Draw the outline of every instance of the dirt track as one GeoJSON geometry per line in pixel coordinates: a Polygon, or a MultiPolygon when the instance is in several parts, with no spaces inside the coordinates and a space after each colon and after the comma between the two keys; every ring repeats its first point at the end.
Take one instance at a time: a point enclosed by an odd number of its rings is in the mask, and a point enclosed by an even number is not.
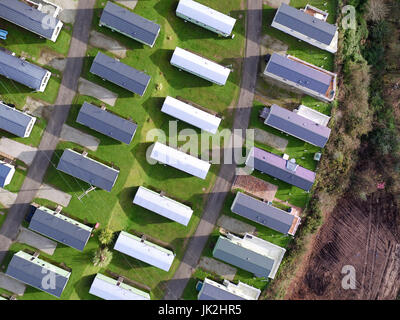
{"type": "Polygon", "coordinates": [[[378,192],[369,197],[366,202],[352,199],[342,199],[328,218],[316,237],[309,257],[305,262],[297,277],[291,284],[286,299],[395,299],[400,289],[400,236],[398,210],[391,195],[382,192],[378,192]],[[356,289],[343,290],[341,283],[344,276],[341,272],[344,265],[353,265],[356,271],[356,289]]]}

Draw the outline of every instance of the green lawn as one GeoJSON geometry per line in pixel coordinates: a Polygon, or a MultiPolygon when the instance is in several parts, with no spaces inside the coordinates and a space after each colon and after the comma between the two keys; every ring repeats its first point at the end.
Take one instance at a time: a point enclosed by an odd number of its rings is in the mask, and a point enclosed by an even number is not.
{"type": "MultiPolygon", "coordinates": [[[[240,71],[244,46],[244,14],[241,7],[242,0],[233,0],[223,4],[212,0],[200,1],[237,18],[243,15],[237,22],[234,29],[235,39],[226,39],[193,24],[185,22],[175,16],[176,0],[150,1],[139,1],[134,12],[161,24],[161,31],[154,47],[150,48],[106,28],[98,28],[98,21],[104,1],[97,1],[93,28],[115,39],[128,48],[127,57],[121,61],[135,68],[147,72],[152,78],[144,97],[137,96],[89,73],[90,66],[99,49],[89,47],[82,74],[84,78],[103,86],[119,95],[116,105],[108,108],[113,112],[136,122],[138,126],[133,142],[127,146],[78,124],[74,121],[84,100],[99,105],[100,101],[88,96],[76,96],[67,123],[100,139],[101,143],[96,153],[89,151],[89,155],[108,163],[112,163],[120,169],[118,180],[111,193],[100,190],[94,191],[80,201],[76,198],[87,189],[88,185],[55,169],[64,148],[84,149],[73,143],[63,142],[59,144],[45,178],[46,182],[72,195],[72,200],[64,212],[89,224],[100,223],[100,228],[109,227],[114,231],[140,232],[160,241],[175,251],[176,257],[170,271],[166,272],[114,251],[112,263],[104,269],[94,267],[91,262],[92,251],[99,246],[97,236],[91,239],[83,253],[59,244],[52,260],[63,263],[72,269],[72,275],[61,299],[95,299],[87,293],[96,272],[110,270],[150,287],[153,300],[163,298],[165,287],[165,282],[172,277],[179,264],[190,236],[195,230],[201,216],[207,196],[211,189],[219,169],[219,165],[212,165],[207,178],[203,180],[163,165],[150,165],[146,160],[146,150],[155,139],[146,135],[154,128],[167,130],[172,117],[162,114],[160,110],[165,96],[180,96],[215,111],[223,117],[220,129],[231,128],[233,115],[231,106],[235,106],[239,93],[240,71]],[[190,74],[182,72],[170,65],[169,61],[176,46],[191,50],[224,65],[232,64],[234,69],[225,86],[217,86],[190,74]],[[164,191],[171,197],[192,207],[194,213],[189,225],[185,227],[132,204],[137,187],[141,185],[164,191]]],[[[22,299],[50,299],[49,295],[30,288],[22,299]]],[[[178,122],[178,130],[189,128],[195,130],[194,136],[198,138],[201,131],[184,123],[178,122]]],[[[34,201],[54,207],[50,202],[40,199],[34,201]]],[[[16,251],[25,246],[15,245],[12,249],[16,251]]],[[[179,145],[185,142],[180,140],[179,145]]]]}

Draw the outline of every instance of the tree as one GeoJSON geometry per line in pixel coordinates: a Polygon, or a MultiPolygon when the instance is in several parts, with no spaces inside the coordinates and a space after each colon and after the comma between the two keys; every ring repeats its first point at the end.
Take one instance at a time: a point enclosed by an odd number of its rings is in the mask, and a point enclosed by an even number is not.
{"type": "Polygon", "coordinates": [[[387,6],[384,1],[380,0],[369,0],[367,7],[367,11],[366,16],[367,20],[370,20],[376,22],[384,20],[387,16],[389,12],[389,10],[387,6]]]}
{"type": "Polygon", "coordinates": [[[111,262],[113,254],[112,253],[108,248],[98,248],[94,253],[92,263],[93,261],[94,266],[101,267],[105,267],[111,262]]]}
{"type": "Polygon", "coordinates": [[[101,231],[98,237],[101,244],[104,245],[109,245],[113,238],[113,231],[110,229],[106,228],[102,230],[101,231]]]}

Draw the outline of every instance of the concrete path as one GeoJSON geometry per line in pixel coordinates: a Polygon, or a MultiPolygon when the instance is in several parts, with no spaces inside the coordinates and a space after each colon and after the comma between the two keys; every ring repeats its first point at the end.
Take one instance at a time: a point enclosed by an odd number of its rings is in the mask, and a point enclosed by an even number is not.
{"type": "Polygon", "coordinates": [[[96,151],[100,143],[100,140],[91,135],[85,133],[77,129],[67,125],[68,124],[64,124],[61,131],[60,140],[72,142],[80,145],[90,150],[95,151],[96,151]]]}
{"type": "Polygon", "coordinates": [[[215,259],[207,257],[202,257],[199,262],[198,267],[202,268],[204,270],[209,272],[214,273],[228,280],[233,281],[237,271],[237,269],[219,261],[215,259]]]}
{"type": "MultiPolygon", "coordinates": [[[[236,164],[222,164],[221,168],[214,187],[209,197],[200,222],[193,237],[191,238],[181,263],[172,279],[167,282],[166,292],[164,298],[166,300],[176,300],[180,298],[189,280],[197,265],[209,237],[212,232],[227,195],[232,185],[235,173],[236,164]]],[[[241,88],[238,104],[236,109],[233,128],[242,129],[248,128],[256,83],[260,49],[259,46],[262,23],[262,0],[253,0],[248,2],[248,9],[246,21],[246,50],[242,73],[241,88]]],[[[230,142],[230,146],[234,145],[231,137],[230,142]]]]}
{"type": "Polygon", "coordinates": [[[256,231],[255,227],[251,225],[236,219],[230,217],[226,215],[222,215],[217,221],[217,225],[229,232],[236,234],[243,235],[246,233],[252,234],[256,231]]]}
{"type": "Polygon", "coordinates": [[[91,46],[102,49],[108,51],[116,56],[117,58],[122,59],[126,58],[127,50],[127,48],[121,45],[118,41],[103,34],[94,30],[92,30],[90,34],[89,43],[91,46]]]}
{"type": "Polygon", "coordinates": [[[1,272],[0,273],[0,288],[4,289],[20,296],[24,295],[26,287],[26,285],[8,276],[1,272]]]}
{"type": "Polygon", "coordinates": [[[10,209],[6,219],[3,224],[0,230],[0,263],[2,262],[13,240],[16,239],[20,225],[29,209],[29,205],[35,197],[41,185],[54,151],[57,146],[62,127],[66,120],[70,111],[70,107],[76,94],[79,79],[83,65],[83,60],[86,55],[88,39],[93,15],[93,9],[95,4],[95,0],[80,0],[78,6],[71,43],[68,55],[67,67],[64,73],[53,113],[42,138],[40,145],[33,162],[28,171],[27,176],[19,193],[16,202],[10,209]]]}
{"type": "Polygon", "coordinates": [[[9,139],[3,136],[0,140],[0,152],[8,155],[12,157],[20,160],[29,166],[31,165],[33,161],[37,151],[37,148],[31,147],[22,143],[17,142],[13,140],[9,139]]]}
{"type": "Polygon", "coordinates": [[[37,193],[36,198],[46,199],[58,204],[64,207],[67,207],[72,197],[71,195],[46,184],[42,184],[40,188],[37,193]]]}
{"type": "Polygon", "coordinates": [[[115,106],[116,101],[118,97],[118,95],[117,94],[103,87],[82,78],[81,79],[80,77],[79,82],[78,90],[80,94],[94,97],[107,104],[113,106],[115,106]]]}
{"type": "Polygon", "coordinates": [[[57,246],[57,242],[56,242],[45,237],[37,233],[23,227],[20,227],[20,232],[17,237],[16,242],[23,243],[40,250],[41,251],[49,255],[53,255],[55,250],[57,246]]]}
{"type": "Polygon", "coordinates": [[[0,188],[0,203],[6,208],[10,208],[15,202],[17,198],[17,194],[9,191],[2,188],[0,188]]]}

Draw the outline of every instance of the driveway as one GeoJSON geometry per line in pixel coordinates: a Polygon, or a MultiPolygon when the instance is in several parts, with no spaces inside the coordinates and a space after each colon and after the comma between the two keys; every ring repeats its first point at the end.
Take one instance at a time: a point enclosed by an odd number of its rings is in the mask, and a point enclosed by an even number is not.
{"type": "Polygon", "coordinates": [[[12,157],[20,160],[29,166],[31,165],[33,161],[37,151],[37,149],[4,137],[3,136],[0,140],[0,152],[4,154],[6,154],[12,157]]]}
{"type": "Polygon", "coordinates": [[[45,253],[49,255],[53,255],[55,250],[57,246],[57,242],[56,242],[45,237],[41,235],[23,227],[20,227],[20,232],[17,237],[16,242],[23,243],[35,248],[36,248],[45,253]]]}
{"type": "Polygon", "coordinates": [[[24,295],[26,287],[25,284],[22,283],[8,276],[1,272],[0,273],[0,288],[4,289],[20,296],[24,295]]]}
{"type": "MultiPolygon", "coordinates": [[[[214,187],[208,198],[206,206],[199,224],[194,234],[190,240],[188,246],[181,263],[172,279],[167,282],[166,291],[164,298],[166,300],[176,300],[180,298],[199,261],[201,254],[214,227],[227,195],[232,185],[236,168],[236,164],[222,164],[221,168],[214,187]]],[[[262,23],[262,0],[253,0],[247,2],[248,8],[246,23],[246,51],[243,66],[240,95],[237,107],[235,111],[234,123],[233,128],[242,129],[248,128],[253,101],[256,82],[260,50],[259,46],[262,23]]],[[[231,135],[229,144],[231,148],[233,144],[231,135]]]]}
{"type": "Polygon", "coordinates": [[[37,193],[36,198],[46,199],[58,204],[64,207],[68,206],[70,201],[71,201],[72,196],[69,194],[55,188],[46,184],[42,184],[40,188],[37,193]]]}
{"type": "Polygon", "coordinates": [[[85,133],[81,131],[66,124],[64,124],[61,131],[60,140],[72,142],[82,146],[92,151],[96,151],[100,143],[100,140],[91,135],[85,133]]]}
{"type": "Polygon", "coordinates": [[[95,0],[80,0],[78,5],[71,43],[67,60],[67,66],[63,76],[53,112],[43,135],[40,145],[33,162],[28,171],[27,176],[19,193],[15,203],[10,209],[6,219],[3,224],[0,230],[0,264],[9,250],[10,246],[17,236],[20,225],[28,211],[29,205],[35,197],[41,185],[46,172],[55,149],[59,141],[61,129],[67,118],[70,110],[70,107],[76,94],[79,79],[83,65],[83,60],[86,54],[88,40],[93,14],[93,9],[95,4],[95,0]]]}
{"type": "Polygon", "coordinates": [[[0,203],[6,208],[10,208],[15,202],[17,198],[17,194],[9,191],[2,188],[0,188],[0,203]]]}

